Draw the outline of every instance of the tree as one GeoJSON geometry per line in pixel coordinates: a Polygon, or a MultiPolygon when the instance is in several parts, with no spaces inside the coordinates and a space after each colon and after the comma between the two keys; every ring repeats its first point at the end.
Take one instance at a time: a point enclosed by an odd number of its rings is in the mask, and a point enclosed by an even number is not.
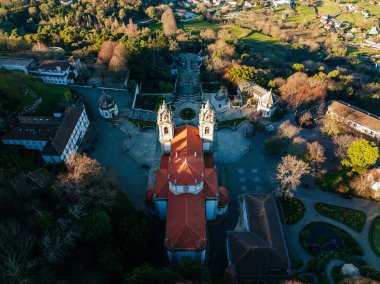
{"type": "Polygon", "coordinates": [[[323,133],[329,136],[336,136],[345,132],[346,132],[347,126],[342,122],[341,121],[334,118],[330,115],[326,115],[323,120],[323,124],[322,129],[321,129],[323,133]]]}
{"type": "Polygon", "coordinates": [[[109,70],[113,72],[123,72],[127,71],[127,52],[126,48],[123,43],[118,43],[114,48],[112,57],[109,63],[109,70]]]}
{"type": "Polygon", "coordinates": [[[198,263],[193,260],[189,257],[182,257],[178,265],[177,270],[179,273],[184,279],[191,280],[195,283],[208,283],[210,282],[210,278],[208,270],[204,267],[203,267],[198,263]]]}
{"type": "Polygon", "coordinates": [[[289,138],[293,138],[299,134],[299,128],[291,124],[290,120],[286,120],[279,125],[278,130],[278,135],[289,138]]]}
{"type": "Polygon", "coordinates": [[[305,159],[313,165],[316,165],[324,163],[326,159],[325,154],[325,150],[324,148],[319,142],[315,141],[311,143],[308,143],[307,145],[307,149],[305,157],[305,159]]]}
{"type": "Polygon", "coordinates": [[[354,142],[360,138],[358,138],[352,135],[346,134],[343,135],[339,135],[333,136],[333,142],[336,146],[336,148],[334,152],[335,155],[342,160],[346,158],[347,158],[347,150],[352,144],[354,142]]]}
{"type": "Polygon", "coordinates": [[[80,230],[82,238],[87,242],[95,244],[106,240],[110,236],[111,232],[111,221],[109,215],[104,211],[95,209],[91,211],[88,215],[83,218],[80,225],[80,230]]]}
{"type": "Polygon", "coordinates": [[[310,166],[305,162],[296,158],[297,157],[290,155],[286,155],[288,156],[283,157],[280,163],[277,167],[276,179],[280,184],[279,188],[277,191],[277,195],[285,197],[292,197],[295,191],[301,182],[301,178],[306,174],[310,173],[310,166]]]}
{"type": "Polygon", "coordinates": [[[302,64],[298,63],[294,63],[292,66],[292,69],[297,72],[303,72],[305,70],[305,66],[302,64]]]}
{"type": "Polygon", "coordinates": [[[163,25],[163,30],[166,36],[171,36],[175,34],[177,30],[177,26],[174,14],[171,8],[169,6],[162,15],[161,20],[161,21],[163,25]]]}
{"type": "Polygon", "coordinates": [[[110,41],[104,41],[101,46],[98,55],[97,64],[101,64],[108,65],[113,55],[113,52],[116,45],[116,42],[110,41]]]}
{"type": "Polygon", "coordinates": [[[200,36],[206,43],[209,43],[215,41],[216,37],[216,32],[214,30],[210,29],[206,29],[201,31],[200,36]]]}
{"type": "Polygon", "coordinates": [[[175,272],[170,268],[156,269],[147,265],[142,266],[134,268],[132,274],[126,279],[126,283],[135,284],[155,283],[156,284],[172,284],[181,282],[182,280],[181,276],[175,272]]]}
{"type": "Polygon", "coordinates": [[[151,6],[150,6],[145,10],[145,14],[150,18],[153,19],[157,19],[157,13],[155,7],[151,6]]]}
{"type": "Polygon", "coordinates": [[[355,171],[359,173],[369,166],[374,165],[379,157],[379,150],[375,143],[368,141],[364,139],[359,139],[350,146],[347,151],[347,155],[348,157],[341,162],[343,166],[350,167],[355,171]]]}

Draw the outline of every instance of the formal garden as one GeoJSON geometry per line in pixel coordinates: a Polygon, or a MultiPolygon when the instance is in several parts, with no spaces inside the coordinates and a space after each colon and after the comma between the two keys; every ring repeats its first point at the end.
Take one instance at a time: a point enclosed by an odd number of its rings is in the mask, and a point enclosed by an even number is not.
{"type": "Polygon", "coordinates": [[[302,202],[298,199],[293,197],[294,198],[286,198],[284,197],[280,199],[280,201],[281,207],[285,221],[285,224],[294,224],[301,220],[303,218],[305,211],[305,207],[302,202]]]}
{"type": "Polygon", "coordinates": [[[195,115],[195,111],[193,109],[189,108],[185,108],[180,111],[180,117],[184,120],[190,120],[194,119],[195,115]]]}
{"type": "Polygon", "coordinates": [[[316,203],[315,208],[319,213],[329,218],[333,219],[350,227],[354,230],[358,232],[362,231],[366,221],[366,213],[362,211],[357,210],[338,206],[322,203],[316,203]]]}
{"type": "Polygon", "coordinates": [[[341,251],[349,255],[362,255],[363,252],[360,246],[348,233],[341,229],[333,225],[327,223],[321,222],[314,222],[309,224],[302,229],[300,233],[300,241],[303,248],[310,254],[317,257],[320,253],[330,251],[334,251],[338,252],[341,251]]]}
{"type": "Polygon", "coordinates": [[[369,235],[370,243],[373,250],[376,254],[380,256],[380,216],[377,216],[373,221],[370,228],[369,235]]]}

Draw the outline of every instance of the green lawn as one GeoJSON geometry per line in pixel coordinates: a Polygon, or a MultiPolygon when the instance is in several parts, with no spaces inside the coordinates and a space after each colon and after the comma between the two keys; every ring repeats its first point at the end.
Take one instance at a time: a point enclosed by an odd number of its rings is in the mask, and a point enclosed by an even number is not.
{"type": "Polygon", "coordinates": [[[238,118],[236,119],[231,120],[219,121],[218,122],[217,121],[219,129],[221,127],[227,126],[230,127],[237,126],[242,123],[242,122],[246,120],[246,118],[238,118]]]}
{"type": "Polygon", "coordinates": [[[147,121],[136,119],[129,118],[128,120],[137,127],[139,128],[148,127],[156,127],[156,123],[155,122],[147,121]]]}
{"type": "Polygon", "coordinates": [[[224,29],[230,32],[233,37],[236,38],[243,38],[249,34],[251,30],[244,28],[242,28],[232,24],[221,24],[223,25],[209,23],[205,21],[200,21],[202,22],[186,23],[182,23],[178,24],[178,28],[184,29],[186,31],[197,34],[206,29],[211,29],[217,32],[224,29]]]}
{"type": "Polygon", "coordinates": [[[362,211],[352,209],[333,205],[322,203],[317,203],[314,208],[321,214],[329,218],[333,219],[346,225],[350,227],[354,230],[358,232],[362,231],[365,224],[366,218],[366,213],[362,211]]]}
{"type": "Polygon", "coordinates": [[[336,18],[341,21],[346,21],[350,23],[355,27],[359,27],[368,29],[372,27],[374,25],[375,21],[375,19],[373,18],[366,18],[360,13],[342,13],[336,18]]]}
{"type": "Polygon", "coordinates": [[[341,12],[341,8],[339,7],[339,3],[325,0],[320,2],[322,2],[322,5],[318,7],[318,12],[320,16],[325,15],[333,15],[338,13],[341,12]]]}
{"type": "Polygon", "coordinates": [[[380,256],[380,215],[373,220],[369,233],[369,237],[371,245],[372,248],[375,253],[380,256]]]}
{"type": "Polygon", "coordinates": [[[0,98],[0,102],[8,106],[12,104],[12,111],[26,106],[32,103],[33,99],[29,96],[25,96],[25,90],[22,85],[29,86],[36,94],[42,98],[42,103],[37,111],[36,115],[42,115],[49,116],[57,104],[65,99],[65,93],[69,93],[69,98],[71,98],[70,90],[67,87],[45,84],[25,74],[17,72],[9,72],[4,70],[0,70],[0,93],[4,94],[0,98]]]}

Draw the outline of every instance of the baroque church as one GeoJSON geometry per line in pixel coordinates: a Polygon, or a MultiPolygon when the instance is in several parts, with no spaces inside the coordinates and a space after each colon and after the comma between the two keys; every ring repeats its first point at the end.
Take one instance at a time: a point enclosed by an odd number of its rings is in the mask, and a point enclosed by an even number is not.
{"type": "Polygon", "coordinates": [[[172,111],[168,107],[164,101],[158,111],[157,123],[159,132],[159,139],[162,151],[160,168],[156,172],[154,187],[147,190],[146,198],[147,206],[162,220],[166,220],[166,229],[164,243],[170,263],[177,264],[182,257],[187,256],[204,264],[208,241],[206,225],[208,221],[216,220],[217,216],[225,214],[228,208],[228,197],[227,190],[218,184],[217,172],[213,162],[213,150],[215,119],[215,113],[209,102],[203,105],[200,110],[198,127],[187,125],[176,128],[174,124],[172,111]]]}

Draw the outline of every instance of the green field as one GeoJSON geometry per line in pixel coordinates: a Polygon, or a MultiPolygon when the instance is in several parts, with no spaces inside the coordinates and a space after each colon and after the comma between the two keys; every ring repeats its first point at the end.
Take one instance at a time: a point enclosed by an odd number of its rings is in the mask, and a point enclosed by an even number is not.
{"type": "Polygon", "coordinates": [[[12,111],[30,105],[33,100],[30,96],[25,96],[25,89],[23,85],[28,87],[33,90],[36,94],[42,98],[42,103],[38,109],[36,114],[39,115],[49,116],[52,112],[57,104],[65,99],[65,93],[69,93],[69,98],[72,98],[68,88],[54,85],[45,84],[25,74],[17,72],[11,72],[0,70],[0,91],[1,95],[0,102],[5,103],[7,106],[12,105],[12,111]]]}
{"type": "Polygon", "coordinates": [[[205,21],[204,21],[199,22],[187,23],[182,23],[178,24],[178,28],[183,29],[188,32],[195,33],[193,34],[198,34],[202,31],[207,29],[211,29],[215,31],[216,32],[218,32],[222,30],[226,30],[235,38],[243,38],[247,36],[250,32],[250,30],[248,29],[242,28],[232,24],[225,24],[221,25],[209,23],[205,21]]]}

